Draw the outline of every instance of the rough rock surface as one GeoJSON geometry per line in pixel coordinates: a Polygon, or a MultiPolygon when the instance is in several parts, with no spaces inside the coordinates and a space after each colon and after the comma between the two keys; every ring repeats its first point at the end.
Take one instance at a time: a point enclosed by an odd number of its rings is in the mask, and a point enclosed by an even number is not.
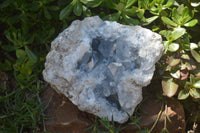
{"type": "Polygon", "coordinates": [[[149,84],[155,69],[155,63],[158,61],[162,54],[163,48],[161,36],[147,29],[137,26],[127,26],[116,23],[117,22],[102,21],[98,16],[86,18],[82,21],[76,20],[66,29],[52,42],[51,49],[46,58],[45,69],[43,72],[44,79],[51,84],[52,87],[58,92],[63,94],[71,100],[79,109],[96,115],[100,117],[108,117],[110,121],[113,115],[113,120],[122,123],[127,121],[128,117],[127,113],[132,114],[135,108],[142,99],[142,87],[149,84]]]}

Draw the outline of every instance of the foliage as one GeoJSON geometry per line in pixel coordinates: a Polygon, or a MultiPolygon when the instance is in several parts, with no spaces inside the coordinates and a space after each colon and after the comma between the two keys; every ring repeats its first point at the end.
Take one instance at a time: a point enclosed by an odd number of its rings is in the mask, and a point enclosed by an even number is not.
{"type": "MultiPolygon", "coordinates": [[[[42,104],[39,99],[39,94],[43,87],[41,75],[46,55],[50,48],[50,43],[55,36],[70,24],[74,20],[96,15],[100,16],[104,20],[116,21],[123,24],[130,25],[140,25],[150,29],[158,33],[163,36],[164,52],[162,58],[157,65],[162,79],[162,88],[165,95],[169,97],[174,97],[181,100],[186,110],[190,113],[192,107],[197,113],[200,108],[200,59],[200,45],[199,41],[200,17],[200,2],[193,0],[184,1],[182,0],[4,0],[0,0],[0,50],[1,54],[0,61],[0,70],[13,77],[18,84],[9,90],[6,86],[1,86],[0,91],[0,132],[15,132],[36,131],[44,116],[41,110],[42,104]]],[[[122,128],[115,128],[114,123],[101,118],[99,121],[108,131],[117,132],[122,128]]],[[[195,116],[196,120],[200,119],[199,115],[195,116]]],[[[138,124],[134,120],[132,124],[138,124]]],[[[97,130],[96,125],[92,128],[97,130]]],[[[166,132],[165,128],[162,132],[166,132]]],[[[140,132],[146,132],[145,130],[140,132]]]]}

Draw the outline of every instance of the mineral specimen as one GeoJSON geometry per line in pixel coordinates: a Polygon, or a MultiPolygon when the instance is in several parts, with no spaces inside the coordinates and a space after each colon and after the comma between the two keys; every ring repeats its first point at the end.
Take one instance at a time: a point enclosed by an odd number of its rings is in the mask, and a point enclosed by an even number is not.
{"type": "Polygon", "coordinates": [[[63,94],[71,100],[79,109],[96,115],[100,117],[108,117],[109,121],[113,118],[114,121],[121,123],[127,121],[128,117],[127,113],[131,115],[134,111],[135,107],[142,101],[142,87],[147,86],[151,81],[155,68],[155,63],[158,61],[162,54],[163,48],[161,36],[147,29],[137,26],[129,26],[120,24],[116,22],[102,21],[99,17],[95,16],[86,18],[82,21],[76,20],[66,29],[52,42],[51,49],[46,58],[45,68],[43,74],[44,79],[58,92],[63,94]]]}

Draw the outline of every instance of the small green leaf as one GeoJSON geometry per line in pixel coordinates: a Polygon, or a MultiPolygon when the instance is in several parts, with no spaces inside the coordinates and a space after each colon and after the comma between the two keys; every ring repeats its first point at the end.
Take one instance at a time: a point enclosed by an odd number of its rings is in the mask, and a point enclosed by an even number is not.
{"type": "Polygon", "coordinates": [[[175,43],[171,43],[170,45],[169,43],[168,50],[168,51],[173,52],[177,51],[179,48],[179,44],[175,43]]]}
{"type": "Polygon", "coordinates": [[[189,55],[184,53],[184,54],[181,55],[181,58],[188,60],[190,60],[190,56],[189,55]]]}
{"type": "Polygon", "coordinates": [[[16,50],[17,48],[15,46],[11,45],[3,45],[1,46],[3,50],[4,49],[6,51],[11,52],[16,50]]]}
{"type": "Polygon", "coordinates": [[[151,17],[147,19],[146,20],[142,25],[146,26],[147,25],[148,25],[157,19],[159,16],[155,16],[151,17]]]}
{"type": "Polygon", "coordinates": [[[188,89],[188,91],[191,87],[191,83],[187,81],[184,86],[184,89],[188,89]]]}
{"type": "Polygon", "coordinates": [[[77,0],[74,6],[73,11],[76,16],[80,16],[82,13],[82,9],[83,11],[82,5],[79,0],[77,0]]]}
{"type": "Polygon", "coordinates": [[[90,9],[85,6],[81,6],[83,7],[83,12],[84,16],[89,17],[93,14],[91,12],[90,9]]]}
{"type": "Polygon", "coordinates": [[[181,70],[183,70],[187,69],[188,70],[192,70],[193,69],[190,63],[186,62],[185,63],[181,63],[181,70]]]}
{"type": "Polygon", "coordinates": [[[196,25],[198,22],[198,20],[196,19],[194,19],[190,21],[189,22],[184,24],[184,26],[188,27],[192,27],[196,25]]]}
{"type": "Polygon", "coordinates": [[[172,17],[173,21],[177,23],[179,26],[181,22],[182,17],[181,19],[180,13],[179,15],[178,12],[176,8],[173,8],[172,13],[172,17]]]}
{"type": "Polygon", "coordinates": [[[59,15],[59,19],[62,20],[69,16],[72,10],[73,6],[71,3],[69,5],[62,9],[59,15]]]}
{"type": "Polygon", "coordinates": [[[184,99],[188,98],[189,94],[189,91],[186,89],[184,89],[180,91],[178,95],[178,99],[180,100],[184,100],[184,99]]]}
{"type": "Polygon", "coordinates": [[[192,11],[191,12],[187,6],[185,7],[184,8],[182,12],[181,11],[182,15],[182,24],[184,24],[193,18],[194,14],[192,11]]]}
{"type": "Polygon", "coordinates": [[[165,55],[168,50],[169,42],[169,41],[163,41],[164,49],[164,50],[165,55]]]}
{"type": "Polygon", "coordinates": [[[170,25],[176,27],[178,25],[175,23],[170,19],[166,17],[161,17],[162,20],[165,24],[170,25]]]}
{"type": "Polygon", "coordinates": [[[114,0],[106,0],[104,1],[107,8],[111,9],[118,10],[117,8],[117,4],[114,2],[112,1],[114,0]]]}
{"type": "Polygon", "coordinates": [[[37,62],[37,57],[26,45],[25,47],[25,51],[27,54],[30,60],[34,62],[37,62]]]}
{"type": "Polygon", "coordinates": [[[126,24],[131,25],[138,25],[139,23],[140,22],[136,19],[134,19],[126,15],[124,15],[123,18],[126,23],[126,24]]]}
{"type": "Polygon", "coordinates": [[[144,17],[145,10],[143,9],[139,9],[138,8],[137,13],[138,18],[143,19],[141,18],[145,18],[144,17]]]}
{"type": "Polygon", "coordinates": [[[137,14],[137,12],[138,8],[134,6],[133,7],[129,9],[125,9],[124,12],[126,15],[135,17],[137,14]]]}
{"type": "Polygon", "coordinates": [[[191,74],[190,75],[190,84],[194,84],[195,82],[195,76],[191,74]]]}
{"type": "Polygon", "coordinates": [[[198,48],[198,45],[195,43],[190,43],[190,49],[192,50],[198,48]]]}
{"type": "Polygon", "coordinates": [[[21,49],[17,49],[16,52],[16,57],[18,58],[25,57],[26,56],[26,52],[25,51],[21,49]]]}
{"type": "Polygon", "coordinates": [[[178,87],[178,83],[177,85],[173,80],[173,78],[169,78],[171,79],[164,79],[162,80],[162,84],[163,92],[169,97],[170,97],[174,96],[177,91],[178,87]]]}
{"type": "Polygon", "coordinates": [[[193,84],[193,87],[198,88],[200,88],[200,80],[196,82],[193,84]]]}
{"type": "Polygon", "coordinates": [[[118,12],[117,13],[111,14],[110,14],[104,17],[104,20],[114,21],[118,21],[119,17],[120,17],[120,13],[118,12]]]}
{"type": "Polygon", "coordinates": [[[194,50],[191,50],[191,53],[195,60],[199,63],[200,63],[200,54],[194,50]]]}
{"type": "Polygon", "coordinates": [[[129,8],[130,7],[135,3],[138,1],[136,0],[127,0],[127,2],[125,8],[129,8]]]}
{"type": "Polygon", "coordinates": [[[173,78],[180,79],[180,70],[178,70],[174,72],[172,70],[170,74],[173,78]]]}
{"type": "Polygon", "coordinates": [[[49,21],[52,17],[51,15],[45,6],[44,9],[44,13],[45,19],[46,17],[49,21]]]}
{"type": "Polygon", "coordinates": [[[79,0],[86,5],[86,6],[94,8],[99,6],[102,2],[102,0],[79,0]]]}
{"type": "Polygon", "coordinates": [[[176,40],[182,36],[186,33],[186,30],[183,28],[177,28],[173,31],[172,32],[173,40],[176,40]]]}
{"type": "Polygon", "coordinates": [[[198,88],[198,90],[194,88],[192,88],[192,90],[191,88],[189,92],[190,94],[193,98],[200,98],[200,93],[198,88]]]}
{"type": "Polygon", "coordinates": [[[173,5],[175,1],[176,0],[168,0],[166,4],[166,5],[163,6],[167,8],[173,5]]]}

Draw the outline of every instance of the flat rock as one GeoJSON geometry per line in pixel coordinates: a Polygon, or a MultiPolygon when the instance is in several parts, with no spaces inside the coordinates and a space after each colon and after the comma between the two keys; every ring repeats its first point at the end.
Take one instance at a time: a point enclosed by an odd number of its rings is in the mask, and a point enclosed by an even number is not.
{"type": "Polygon", "coordinates": [[[110,121],[113,116],[113,120],[119,123],[123,123],[129,119],[127,113],[132,115],[136,106],[142,101],[142,87],[147,86],[151,81],[155,68],[155,64],[161,57],[163,50],[162,40],[160,35],[142,27],[138,26],[129,26],[120,24],[116,22],[102,21],[99,17],[95,16],[86,18],[82,21],[76,20],[66,29],[61,33],[58,36],[51,44],[51,49],[46,58],[45,68],[43,72],[44,80],[51,84],[52,87],[59,93],[63,94],[82,111],[86,111],[100,117],[107,117],[110,121]]]}

